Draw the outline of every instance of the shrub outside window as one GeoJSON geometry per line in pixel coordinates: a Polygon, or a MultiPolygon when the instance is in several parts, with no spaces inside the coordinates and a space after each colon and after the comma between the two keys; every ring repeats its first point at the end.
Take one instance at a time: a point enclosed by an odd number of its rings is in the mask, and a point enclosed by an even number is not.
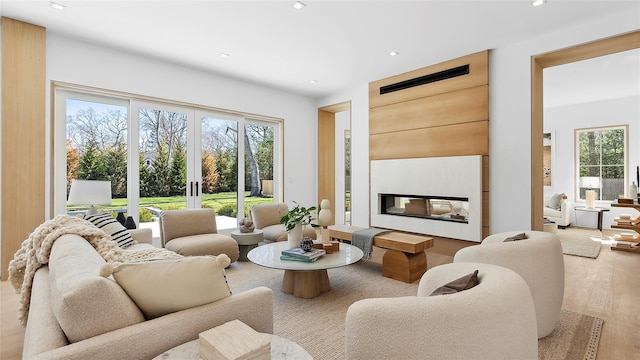
{"type": "Polygon", "coordinates": [[[610,127],[583,129],[575,129],[577,166],[577,199],[585,200],[585,190],[594,190],[596,194],[596,200],[612,201],[624,194],[625,187],[627,150],[627,126],[615,126],[610,127]]]}

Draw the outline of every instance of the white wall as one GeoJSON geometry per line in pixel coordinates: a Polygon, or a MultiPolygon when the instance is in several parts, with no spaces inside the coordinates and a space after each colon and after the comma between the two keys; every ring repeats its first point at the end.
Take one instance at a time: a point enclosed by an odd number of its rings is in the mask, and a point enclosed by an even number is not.
{"type": "MultiPolygon", "coordinates": [[[[615,15],[545,34],[492,50],[490,57],[490,194],[490,228],[492,233],[514,230],[530,229],[531,215],[531,141],[530,121],[531,117],[531,57],[540,54],[640,29],[640,20],[635,13],[620,13],[615,15]]],[[[369,154],[368,137],[368,84],[356,84],[343,92],[318,100],[318,107],[352,100],[352,133],[353,179],[352,210],[353,226],[368,226],[369,222],[368,198],[369,178],[368,158],[369,154]]],[[[424,63],[425,67],[434,64],[424,63]]]]}
{"type": "MultiPolygon", "coordinates": [[[[640,97],[628,97],[617,99],[550,108],[544,109],[545,130],[552,130],[554,134],[555,161],[556,165],[552,172],[552,187],[544,191],[553,193],[564,192],[572,203],[572,207],[585,205],[584,201],[577,201],[575,191],[575,144],[574,129],[606,126],[623,125],[629,125],[628,134],[629,142],[628,147],[629,181],[635,180],[636,166],[640,165],[640,97]]],[[[572,225],[583,227],[594,227],[596,222],[595,214],[589,213],[572,211],[572,225]]],[[[610,228],[613,218],[622,213],[630,213],[630,209],[620,208],[611,208],[611,212],[605,212],[603,218],[603,228],[610,228]]],[[[595,205],[609,207],[608,202],[595,205]]]]}
{"type": "Polygon", "coordinates": [[[491,53],[490,68],[490,155],[491,192],[490,227],[492,233],[513,230],[530,228],[531,209],[530,192],[531,186],[530,179],[531,175],[530,150],[531,88],[530,69],[532,56],[640,29],[640,20],[635,13],[620,13],[615,15],[588,22],[514,44],[496,49],[491,53]]]}
{"type": "MultiPolygon", "coordinates": [[[[317,167],[314,161],[317,145],[317,107],[313,99],[241,81],[135,54],[87,43],[52,33],[47,33],[47,81],[58,81],[207,106],[280,118],[284,119],[284,200],[289,203],[296,201],[309,206],[317,203],[317,167]]],[[[50,87],[47,87],[47,119],[50,119],[50,87]]]]}

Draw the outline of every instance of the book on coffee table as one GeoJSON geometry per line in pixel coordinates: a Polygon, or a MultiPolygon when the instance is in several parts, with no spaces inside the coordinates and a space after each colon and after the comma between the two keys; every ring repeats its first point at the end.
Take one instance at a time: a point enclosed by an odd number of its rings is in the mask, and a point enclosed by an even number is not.
{"type": "Polygon", "coordinates": [[[319,258],[319,257],[307,259],[299,257],[295,257],[286,255],[281,255],[280,258],[282,260],[292,261],[305,262],[314,262],[318,260],[319,258]]]}
{"type": "Polygon", "coordinates": [[[315,249],[315,248],[311,251],[306,251],[298,247],[294,248],[282,250],[281,255],[289,257],[293,257],[305,260],[316,259],[327,253],[324,249],[315,249]]]}

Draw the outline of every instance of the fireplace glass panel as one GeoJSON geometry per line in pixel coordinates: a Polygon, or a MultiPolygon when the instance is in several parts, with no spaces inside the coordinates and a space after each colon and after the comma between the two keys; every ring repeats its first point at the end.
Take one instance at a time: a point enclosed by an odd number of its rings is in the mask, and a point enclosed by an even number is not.
{"type": "Polygon", "coordinates": [[[469,211],[469,199],[460,197],[426,196],[420,195],[380,194],[381,214],[399,216],[414,217],[455,222],[468,223],[469,211]]]}

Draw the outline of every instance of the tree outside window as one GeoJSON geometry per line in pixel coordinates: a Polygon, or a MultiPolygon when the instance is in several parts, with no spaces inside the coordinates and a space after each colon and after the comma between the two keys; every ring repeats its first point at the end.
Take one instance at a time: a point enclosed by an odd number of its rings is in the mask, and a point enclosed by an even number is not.
{"type": "Polygon", "coordinates": [[[627,129],[624,125],[614,127],[583,129],[576,130],[578,165],[578,191],[579,199],[585,199],[585,190],[596,190],[596,200],[613,201],[620,195],[624,194],[624,182],[626,171],[626,135],[627,129]]]}

